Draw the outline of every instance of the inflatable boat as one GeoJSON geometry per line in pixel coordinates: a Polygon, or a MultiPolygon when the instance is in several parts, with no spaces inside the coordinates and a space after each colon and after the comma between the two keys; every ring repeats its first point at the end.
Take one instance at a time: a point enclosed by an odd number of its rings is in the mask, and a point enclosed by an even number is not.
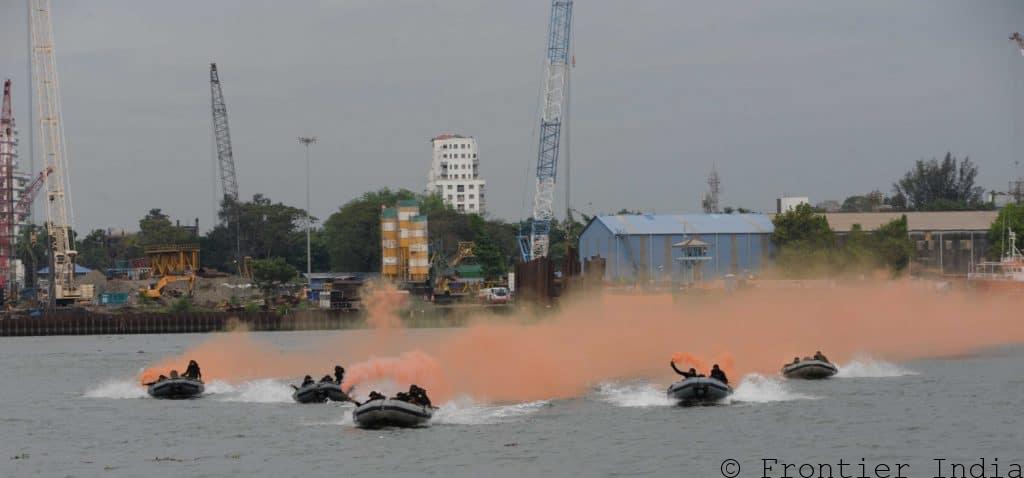
{"type": "Polygon", "coordinates": [[[161,399],[186,399],[198,397],[203,393],[205,388],[202,381],[184,378],[169,378],[149,384],[147,391],[151,397],[161,399]]]}
{"type": "Polygon", "coordinates": [[[433,408],[394,399],[378,399],[365,402],[357,407],[353,413],[353,421],[358,427],[371,429],[387,427],[416,427],[426,425],[432,417],[434,412],[433,408]]]}
{"type": "Polygon", "coordinates": [[[783,367],[781,372],[784,377],[790,379],[823,379],[831,377],[837,374],[838,370],[836,366],[828,362],[819,360],[802,360],[801,362],[788,364],[783,367]]]}
{"type": "Polygon", "coordinates": [[[320,382],[298,388],[293,394],[293,398],[296,402],[303,403],[322,403],[328,401],[350,401],[349,397],[341,388],[339,384],[332,382],[320,382]]]}
{"type": "Polygon", "coordinates": [[[682,405],[712,404],[720,401],[731,395],[733,391],[728,385],[716,379],[705,377],[693,377],[681,380],[674,383],[669,387],[667,393],[668,397],[682,405]]]}

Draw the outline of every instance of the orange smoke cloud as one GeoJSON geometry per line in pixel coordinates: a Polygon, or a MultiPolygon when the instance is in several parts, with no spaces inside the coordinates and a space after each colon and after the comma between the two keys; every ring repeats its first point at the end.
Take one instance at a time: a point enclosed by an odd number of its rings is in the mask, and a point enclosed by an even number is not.
{"type": "MultiPolygon", "coordinates": [[[[343,388],[355,385],[386,380],[390,380],[402,385],[415,383],[432,391],[436,397],[447,396],[450,392],[450,387],[447,381],[440,363],[432,357],[420,351],[410,351],[393,358],[372,359],[355,364],[347,370],[343,388]]],[[[370,390],[361,390],[360,393],[367,394],[370,390]]]]}
{"type": "MultiPolygon", "coordinates": [[[[688,353],[681,352],[677,352],[672,355],[672,360],[681,370],[685,370],[689,368],[694,368],[700,373],[708,373],[711,368],[708,361],[688,353]]],[[[728,354],[724,354],[713,359],[712,364],[717,364],[728,375],[733,372],[735,362],[732,356],[728,354]]]]}
{"type": "Polygon", "coordinates": [[[463,393],[486,401],[516,401],[580,396],[602,381],[640,378],[668,382],[677,378],[664,361],[668,356],[706,373],[710,358],[735,378],[750,372],[774,374],[794,356],[808,356],[818,349],[840,364],[861,353],[896,361],[962,353],[992,345],[1024,342],[1024,322],[1019,320],[1020,299],[1013,297],[985,297],[964,293],[939,294],[910,282],[891,282],[867,286],[785,290],[747,290],[731,296],[686,296],[677,301],[658,296],[608,294],[562,304],[560,310],[539,321],[527,316],[479,317],[469,327],[445,329],[393,329],[387,334],[374,330],[327,333],[298,349],[285,349],[253,339],[251,333],[219,334],[182,355],[153,367],[183,366],[191,357],[200,361],[204,375],[239,381],[261,377],[295,377],[320,369],[327,371],[336,363],[350,364],[346,384],[360,384],[389,378],[403,387],[414,382],[428,389],[437,402],[463,393]]]}
{"type": "Polygon", "coordinates": [[[403,327],[398,314],[399,310],[407,305],[409,301],[409,294],[405,291],[399,291],[394,284],[387,282],[370,282],[365,287],[363,294],[363,301],[368,313],[367,323],[371,327],[382,332],[392,332],[403,327]]]}

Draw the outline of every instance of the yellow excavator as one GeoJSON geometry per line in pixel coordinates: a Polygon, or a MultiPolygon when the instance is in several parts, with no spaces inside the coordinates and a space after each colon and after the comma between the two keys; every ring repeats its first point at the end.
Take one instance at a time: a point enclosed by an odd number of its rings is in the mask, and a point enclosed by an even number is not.
{"type": "Polygon", "coordinates": [[[199,259],[199,246],[195,244],[159,244],[146,247],[145,252],[154,276],[158,278],[157,282],[150,284],[148,288],[142,288],[139,292],[144,298],[157,300],[161,299],[167,285],[178,282],[188,282],[187,294],[191,297],[197,280],[196,271],[200,270],[199,259]]]}
{"type": "Polygon", "coordinates": [[[195,275],[190,273],[185,275],[163,275],[157,282],[150,284],[149,288],[140,289],[140,293],[145,297],[149,299],[161,299],[166,286],[172,283],[179,282],[188,282],[187,292],[190,297],[193,292],[196,280],[195,275]]]}

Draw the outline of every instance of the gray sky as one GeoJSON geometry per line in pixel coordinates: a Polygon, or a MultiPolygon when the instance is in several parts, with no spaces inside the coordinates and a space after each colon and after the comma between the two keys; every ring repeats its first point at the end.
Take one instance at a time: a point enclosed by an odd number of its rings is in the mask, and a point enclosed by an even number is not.
{"type": "MultiPolygon", "coordinates": [[[[429,137],[448,130],[477,137],[481,150],[481,171],[488,184],[488,208],[496,216],[513,220],[529,214],[548,1],[391,0],[245,1],[53,0],[58,62],[71,163],[76,228],[137,227],[138,218],[154,206],[184,221],[197,217],[208,229],[213,211],[213,155],[207,64],[217,61],[225,91],[241,194],[246,198],[257,192],[299,207],[304,205],[304,162],[297,135],[318,135],[321,141],[313,150],[312,213],[322,219],[356,195],[381,187],[423,189],[430,160],[429,137]]],[[[1024,1],[724,2],[576,0],[571,127],[573,205],[587,213],[629,208],[667,212],[696,211],[709,169],[716,163],[723,181],[723,204],[769,211],[781,192],[833,200],[879,188],[885,191],[917,158],[968,154],[980,167],[981,185],[1004,190],[1022,152],[1024,61],[1007,40],[1009,33],[1024,29],[1024,1]]],[[[0,0],[0,75],[15,80],[15,113],[24,134],[27,129],[26,0],[0,0]]],[[[564,171],[559,173],[558,210],[564,209],[564,171]]]]}

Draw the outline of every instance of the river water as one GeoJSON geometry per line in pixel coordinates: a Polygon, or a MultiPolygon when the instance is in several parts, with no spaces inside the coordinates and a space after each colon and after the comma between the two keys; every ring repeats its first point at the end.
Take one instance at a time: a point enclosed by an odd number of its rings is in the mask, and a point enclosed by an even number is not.
{"type": "MultiPolygon", "coordinates": [[[[862,458],[869,476],[899,476],[874,473],[877,465],[907,464],[902,477],[960,476],[949,465],[986,463],[983,476],[1012,476],[1012,465],[1024,463],[1024,439],[1020,419],[1024,394],[1024,347],[983,350],[973,355],[896,364],[862,358],[842,365],[839,378],[817,382],[795,382],[754,375],[740,378],[733,400],[724,406],[688,408],[673,407],[663,396],[672,373],[666,373],[665,383],[625,382],[599,384],[587,395],[573,399],[519,403],[479,403],[466,396],[443,404],[429,429],[365,431],[352,426],[350,405],[328,404],[302,406],[292,403],[286,379],[268,379],[235,384],[213,381],[202,399],[182,401],[152,400],[133,379],[140,369],[167,355],[177,354],[205,339],[202,335],[0,338],[0,378],[4,384],[0,407],[0,476],[86,477],[97,476],[667,476],[723,477],[722,461],[737,459],[739,473],[729,464],[727,471],[741,477],[783,476],[782,463],[815,465],[817,477],[822,464],[831,464],[838,478],[840,460],[857,465],[845,468],[846,476],[860,476],[862,458]],[[770,471],[764,471],[765,458],[779,460],[770,471]],[[993,474],[992,460],[999,460],[998,474],[993,474]]],[[[286,347],[309,339],[314,333],[269,333],[260,337],[286,347]]],[[[802,476],[793,467],[788,476],[802,476]]]]}

